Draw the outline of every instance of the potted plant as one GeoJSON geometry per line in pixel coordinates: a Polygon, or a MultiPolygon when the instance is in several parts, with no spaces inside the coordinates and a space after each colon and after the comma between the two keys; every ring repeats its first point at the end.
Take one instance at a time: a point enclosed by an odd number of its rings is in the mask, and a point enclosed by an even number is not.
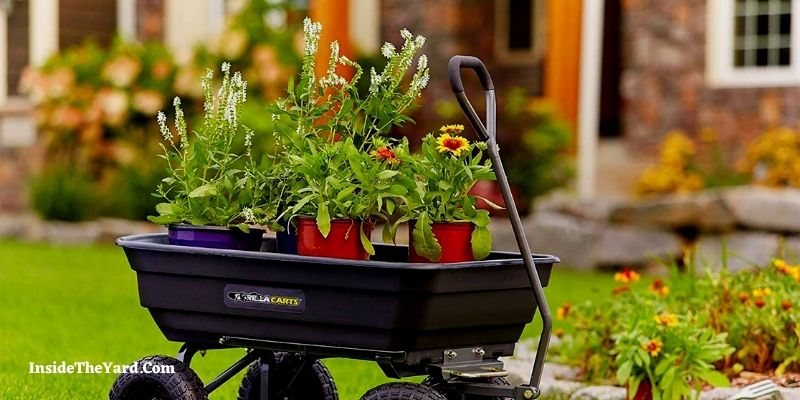
{"type": "Polygon", "coordinates": [[[365,259],[375,252],[369,239],[373,225],[392,218],[412,182],[397,169],[400,159],[407,156],[407,142],[391,142],[384,136],[393,127],[411,120],[403,113],[416,105],[415,101],[428,82],[427,57],[419,56],[415,71],[408,84],[404,83],[416,55],[426,40],[420,36],[414,37],[406,29],[401,32],[404,42],[400,50],[387,43],[381,49],[388,62],[381,74],[371,68],[369,91],[363,95],[359,93],[357,84],[364,74],[360,65],[339,54],[338,42],[330,43],[331,54],[326,74],[318,80],[315,75],[315,56],[319,43],[321,25],[306,18],[304,22],[305,53],[297,85],[290,81],[286,97],[277,101],[272,111],[277,127],[278,146],[275,154],[276,178],[282,194],[279,217],[290,224],[294,221],[297,227],[298,254],[344,258],[365,259]],[[342,67],[352,69],[353,75],[349,80],[338,73],[342,67]]]}
{"type": "Polygon", "coordinates": [[[616,358],[618,382],[628,388],[628,398],[638,400],[651,400],[692,398],[693,392],[699,392],[705,383],[715,386],[729,386],[729,381],[726,375],[715,370],[714,363],[731,354],[734,349],[726,343],[726,333],[715,333],[713,329],[705,324],[692,323],[689,319],[699,317],[694,315],[680,316],[663,311],[652,316],[652,309],[647,307],[628,329],[614,336],[615,343],[613,353],[617,354],[616,358]]]}
{"type": "MultiPolygon", "coordinates": [[[[484,259],[490,253],[492,245],[491,233],[488,228],[490,218],[488,210],[475,209],[477,196],[470,195],[469,191],[478,180],[494,180],[495,176],[489,160],[482,162],[482,155],[487,145],[483,142],[471,143],[461,134],[465,128],[461,125],[446,125],[441,128],[438,135],[429,134],[423,138],[420,157],[414,165],[415,174],[418,178],[416,188],[408,197],[406,218],[411,219],[409,256],[410,262],[458,262],[484,259]]],[[[482,199],[495,208],[500,207],[486,199],[482,199]]]]}
{"type": "Polygon", "coordinates": [[[165,200],[156,206],[157,216],[148,216],[149,221],[168,226],[170,244],[245,250],[258,250],[261,245],[263,229],[254,229],[250,225],[267,220],[267,211],[259,204],[253,172],[256,168],[250,154],[252,132],[238,123],[239,106],[246,101],[246,83],[238,71],[231,76],[229,64],[224,63],[221,68],[223,75],[221,85],[215,95],[212,70],[208,70],[201,82],[205,97],[203,125],[200,130],[189,133],[179,97],[174,98],[175,116],[175,133],[168,128],[166,114],[158,112],[157,121],[164,141],[161,145],[163,153],[160,157],[167,161],[167,175],[158,186],[154,195],[165,200]],[[234,151],[234,142],[241,138],[245,144],[244,155],[234,151]]]}

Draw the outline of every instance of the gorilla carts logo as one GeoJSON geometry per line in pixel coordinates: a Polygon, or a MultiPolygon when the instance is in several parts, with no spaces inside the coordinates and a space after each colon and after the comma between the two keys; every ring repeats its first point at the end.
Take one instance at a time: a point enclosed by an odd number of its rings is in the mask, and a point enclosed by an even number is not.
{"type": "Polygon", "coordinates": [[[305,306],[304,295],[302,291],[289,289],[269,288],[259,288],[250,286],[238,285],[227,285],[225,288],[225,296],[224,301],[226,306],[230,307],[239,308],[258,309],[281,312],[300,313],[304,312],[305,306]]]}
{"type": "Polygon", "coordinates": [[[250,302],[282,305],[292,307],[299,307],[302,299],[297,297],[283,296],[272,296],[268,294],[263,294],[255,292],[229,292],[228,297],[233,300],[241,302],[250,302]]]}

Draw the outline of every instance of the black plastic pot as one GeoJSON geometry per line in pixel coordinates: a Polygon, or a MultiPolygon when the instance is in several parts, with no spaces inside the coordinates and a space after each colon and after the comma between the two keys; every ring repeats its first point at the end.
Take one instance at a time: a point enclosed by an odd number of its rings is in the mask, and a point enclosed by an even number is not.
{"type": "Polygon", "coordinates": [[[168,243],[172,245],[209,248],[220,249],[240,250],[257,251],[261,248],[263,235],[265,231],[261,229],[250,229],[248,233],[243,232],[237,228],[232,228],[216,226],[197,226],[185,224],[168,225],[168,243]]]}
{"type": "MultiPolygon", "coordinates": [[[[462,347],[477,345],[515,343],[534,315],[535,305],[525,267],[519,254],[494,252],[486,260],[451,264],[409,264],[407,246],[375,245],[376,253],[370,261],[348,260],[290,255],[268,252],[276,247],[275,238],[265,238],[262,252],[251,252],[170,246],[164,233],[121,237],[116,243],[123,247],[131,266],[137,273],[140,301],[150,312],[156,323],[169,340],[199,344],[217,345],[222,336],[237,336],[258,339],[388,350],[407,351],[462,347]]],[[[534,254],[539,278],[546,286],[556,257],[534,254]]]]}
{"type": "Polygon", "coordinates": [[[293,223],[280,220],[279,223],[284,229],[284,231],[276,233],[277,249],[278,252],[284,254],[298,254],[297,229],[293,223]]]}

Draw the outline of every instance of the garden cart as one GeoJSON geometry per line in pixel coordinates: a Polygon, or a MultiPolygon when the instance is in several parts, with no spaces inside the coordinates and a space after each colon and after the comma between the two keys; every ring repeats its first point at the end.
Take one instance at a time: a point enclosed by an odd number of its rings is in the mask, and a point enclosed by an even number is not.
{"type": "Polygon", "coordinates": [[[152,356],[139,360],[140,371],[121,374],[110,391],[110,399],[202,399],[248,367],[238,392],[241,400],[332,400],[338,398],[333,379],[319,360],[335,357],[375,361],[388,377],[428,376],[421,384],[402,382],[384,384],[366,392],[362,400],[533,399],[540,395],[538,387],[551,330],[551,318],[543,291],[557,257],[531,254],[503,169],[495,139],[495,96],[492,81],[483,63],[475,57],[455,56],[448,62],[449,76],[454,94],[480,138],[486,142],[521,253],[492,252],[485,260],[447,264],[409,263],[407,246],[375,244],[376,254],[367,262],[276,253],[275,238],[265,237],[261,252],[214,249],[168,245],[166,234],[129,235],[118,240],[137,276],[140,300],[168,340],[184,343],[176,357],[152,356]],[[539,308],[543,326],[529,383],[515,386],[508,384],[500,357],[511,356],[525,326],[539,308]],[[225,348],[245,348],[245,355],[211,381],[203,384],[190,367],[196,353],[225,348]],[[480,120],[465,94],[460,74],[462,68],[475,70],[486,95],[486,125],[480,120]],[[170,367],[174,372],[166,374],[141,373],[155,365],[170,367]]]}

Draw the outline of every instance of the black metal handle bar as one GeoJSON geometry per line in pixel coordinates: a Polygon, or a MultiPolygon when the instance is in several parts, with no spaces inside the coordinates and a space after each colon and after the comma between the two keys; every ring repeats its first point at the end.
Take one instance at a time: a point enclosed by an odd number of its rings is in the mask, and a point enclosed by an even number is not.
{"type": "Polygon", "coordinates": [[[536,267],[522,225],[499,154],[499,150],[496,141],[496,106],[494,88],[491,78],[484,64],[477,57],[456,55],[451,58],[448,64],[448,71],[451,87],[461,107],[471,124],[482,140],[487,142],[489,155],[496,173],[502,194],[513,229],[518,246],[525,265],[531,286],[543,323],[543,327],[530,380],[529,385],[538,388],[540,382],[552,328],[552,319],[540,279],[536,271],[536,267]],[[476,72],[481,82],[486,98],[486,126],[479,118],[464,92],[464,88],[461,79],[461,68],[470,68],[476,72]]]}

